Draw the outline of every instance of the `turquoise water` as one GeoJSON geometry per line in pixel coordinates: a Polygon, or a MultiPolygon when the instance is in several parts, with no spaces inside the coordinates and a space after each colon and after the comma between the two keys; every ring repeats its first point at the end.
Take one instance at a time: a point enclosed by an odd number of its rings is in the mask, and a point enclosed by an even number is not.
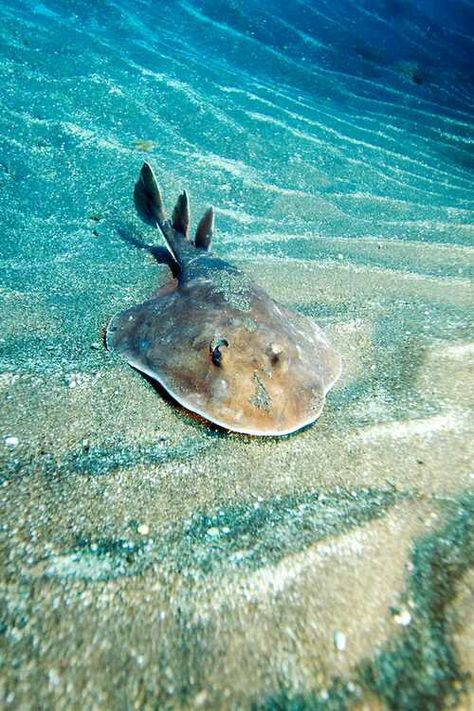
{"type": "Polygon", "coordinates": [[[472,399],[468,385],[472,355],[474,7],[471,1],[232,0],[128,1],[0,2],[0,315],[0,438],[4,515],[2,567],[5,585],[1,632],[6,638],[5,701],[8,708],[195,708],[344,709],[360,701],[399,709],[438,708],[459,696],[472,663],[472,452],[472,399]],[[187,417],[103,347],[103,330],[113,314],[146,298],[169,273],[149,252],[160,240],[135,216],[132,188],[144,159],[154,166],[169,210],[183,187],[190,191],[193,217],[213,203],[216,213],[215,253],[245,270],[281,303],[318,320],[342,355],[345,370],[317,425],[288,439],[266,441],[229,437],[187,417]],[[348,649],[334,648],[334,634],[344,629],[348,649]],[[461,622],[454,635],[451,605],[461,622]]]}
{"type": "Polygon", "coordinates": [[[217,207],[218,253],[230,260],[264,255],[276,260],[338,260],[433,275],[464,276],[464,252],[455,249],[472,241],[472,73],[470,68],[472,5],[461,2],[443,10],[428,3],[337,3],[216,3],[7,3],[1,4],[1,215],[4,233],[1,245],[2,270],[9,287],[32,297],[52,325],[15,338],[15,355],[3,352],[2,367],[39,370],[78,367],[80,344],[69,333],[93,340],[99,327],[123,301],[128,264],[139,260],[120,236],[136,218],[129,193],[144,157],[154,165],[171,203],[183,185],[191,191],[195,215],[211,202],[217,207]],[[50,348],[47,366],[32,355],[33,346],[50,348]],[[68,344],[57,352],[57,327],[68,344]],[[80,300],[71,294],[69,286],[79,282],[80,300]],[[450,252],[436,252],[437,244],[449,245],[450,252]],[[426,247],[419,261],[420,243],[426,247]]]}
{"type": "Polygon", "coordinates": [[[67,333],[93,340],[100,325],[123,300],[128,264],[143,257],[133,254],[120,236],[136,218],[129,193],[143,158],[153,163],[171,201],[184,185],[191,191],[195,215],[211,202],[217,207],[218,253],[228,259],[264,256],[277,260],[340,260],[432,275],[465,276],[464,253],[456,249],[472,241],[472,50],[472,5],[461,2],[449,9],[426,3],[294,3],[149,3],[105,2],[1,3],[1,214],[4,232],[1,249],[3,275],[11,288],[33,296],[51,324],[25,336],[15,335],[15,356],[3,353],[2,364],[9,370],[22,364],[30,369],[77,367],[79,343],[67,333]],[[47,366],[32,355],[33,346],[50,348],[47,366]],[[68,344],[57,353],[57,327],[68,344]],[[70,294],[70,284],[79,282],[80,300],[70,294]],[[450,252],[436,252],[437,244],[450,246],[450,252]],[[425,247],[423,259],[418,259],[420,243],[425,247]]]}

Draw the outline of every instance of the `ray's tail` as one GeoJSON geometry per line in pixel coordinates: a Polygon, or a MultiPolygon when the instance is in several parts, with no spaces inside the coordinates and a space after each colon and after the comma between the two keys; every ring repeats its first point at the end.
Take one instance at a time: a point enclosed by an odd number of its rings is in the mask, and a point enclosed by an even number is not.
{"type": "Polygon", "coordinates": [[[194,240],[189,241],[190,210],[188,193],[184,190],[179,196],[170,221],[166,217],[162,197],[157,181],[152,168],[148,163],[144,162],[134,189],[134,202],[138,213],[145,223],[159,229],[162,233],[174,259],[179,263],[189,257],[189,247],[207,251],[210,249],[211,242],[214,231],[214,210],[212,206],[205,212],[197,227],[194,240]]]}

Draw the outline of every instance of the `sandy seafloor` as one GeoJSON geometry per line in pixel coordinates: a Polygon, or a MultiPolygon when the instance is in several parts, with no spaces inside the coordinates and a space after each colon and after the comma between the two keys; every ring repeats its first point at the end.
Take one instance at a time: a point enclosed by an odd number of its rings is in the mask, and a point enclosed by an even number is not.
{"type": "Polygon", "coordinates": [[[1,219],[0,450],[3,476],[1,578],[2,709],[466,709],[474,707],[474,494],[472,455],[472,226],[473,7],[470,2],[309,2],[184,0],[180,2],[53,0],[42,3],[5,1],[0,4],[0,212],[1,219]],[[139,302],[168,278],[168,269],[138,245],[157,244],[158,237],[135,216],[130,192],[143,159],[154,165],[170,207],[179,189],[189,188],[194,216],[212,202],[218,215],[214,252],[244,269],[278,301],[317,320],[341,353],[345,369],[317,424],[291,437],[260,439],[222,433],[190,418],[159,395],[149,383],[102,346],[103,327],[116,311],[139,302]]]}

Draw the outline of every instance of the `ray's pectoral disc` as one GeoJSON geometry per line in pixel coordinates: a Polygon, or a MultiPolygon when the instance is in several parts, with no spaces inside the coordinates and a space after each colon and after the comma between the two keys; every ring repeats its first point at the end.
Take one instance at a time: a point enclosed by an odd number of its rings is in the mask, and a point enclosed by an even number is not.
{"type": "Polygon", "coordinates": [[[317,419],[323,407],[326,394],[341,374],[340,356],[329,344],[322,331],[312,320],[292,312],[278,304],[238,269],[208,253],[213,231],[213,211],[208,209],[198,226],[194,242],[188,240],[189,209],[187,193],[179,197],[171,223],[165,219],[160,192],[150,167],[144,163],[135,191],[135,203],[142,217],[161,229],[177,267],[178,279],[173,289],[167,288],[150,300],[116,315],[107,329],[107,345],[122,356],[133,366],[157,381],[183,406],[226,429],[256,435],[284,435],[295,431],[317,419]]]}

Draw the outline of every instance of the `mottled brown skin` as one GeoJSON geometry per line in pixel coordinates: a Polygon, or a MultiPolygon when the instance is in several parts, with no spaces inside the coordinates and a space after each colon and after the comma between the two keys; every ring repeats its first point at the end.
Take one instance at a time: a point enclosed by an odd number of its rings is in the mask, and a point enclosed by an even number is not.
{"type": "MultiPolygon", "coordinates": [[[[154,298],[118,314],[112,319],[107,332],[107,346],[122,356],[133,366],[157,381],[183,406],[226,429],[256,435],[284,435],[295,431],[317,419],[323,407],[326,393],[338,378],[341,370],[340,358],[328,343],[320,328],[309,319],[280,306],[242,272],[191,243],[168,223],[162,220],[160,226],[178,266],[178,280],[157,293],[154,298]]],[[[174,216],[174,223],[183,224],[181,216],[174,216]]]]}

